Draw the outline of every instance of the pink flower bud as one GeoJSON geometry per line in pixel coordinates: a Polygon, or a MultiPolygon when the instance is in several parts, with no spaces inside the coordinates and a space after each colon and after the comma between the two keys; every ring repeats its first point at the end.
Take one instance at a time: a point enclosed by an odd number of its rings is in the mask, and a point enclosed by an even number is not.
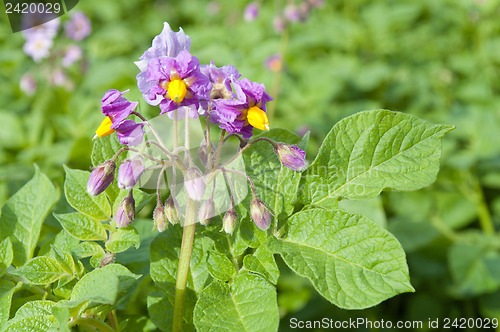
{"type": "Polygon", "coordinates": [[[163,232],[167,229],[168,225],[166,221],[165,211],[163,205],[158,203],[154,211],[153,215],[155,227],[157,228],[159,232],[163,232]]]}
{"type": "Polygon", "coordinates": [[[223,227],[224,231],[228,234],[232,234],[234,231],[236,226],[237,216],[236,211],[235,213],[234,209],[229,209],[225,214],[223,218],[223,227]]]}
{"type": "Polygon", "coordinates": [[[274,149],[278,156],[278,157],[283,165],[295,171],[301,171],[305,170],[308,166],[305,157],[305,152],[296,146],[282,143],[277,143],[274,149]]]}
{"type": "Polygon", "coordinates": [[[256,197],[251,200],[250,213],[252,218],[258,228],[264,231],[270,228],[271,220],[271,215],[269,210],[263,201],[256,197]]]}
{"type": "Polygon", "coordinates": [[[109,160],[97,166],[92,172],[89,178],[87,189],[88,193],[94,196],[96,196],[103,192],[111,183],[113,181],[115,172],[116,165],[114,161],[109,160]]]}
{"type": "Polygon", "coordinates": [[[198,216],[200,224],[206,226],[210,223],[211,219],[215,214],[215,205],[213,199],[209,199],[205,201],[204,201],[200,207],[199,209],[198,216]]]}
{"type": "Polygon", "coordinates": [[[192,200],[197,201],[201,201],[205,191],[206,186],[204,180],[204,178],[200,170],[196,167],[192,167],[187,170],[185,175],[184,182],[185,189],[188,195],[192,200]]]}
{"type": "Polygon", "coordinates": [[[144,171],[144,165],[141,159],[134,159],[133,160],[125,162],[121,164],[118,173],[118,177],[117,179],[119,188],[129,190],[133,188],[137,182],[144,171]]]}
{"type": "Polygon", "coordinates": [[[248,4],[244,11],[244,20],[248,22],[254,21],[259,15],[259,4],[255,2],[250,2],[252,3],[248,4]]]}
{"type": "Polygon", "coordinates": [[[135,217],[135,201],[133,197],[132,190],[122,201],[119,205],[115,213],[114,219],[118,228],[123,228],[128,226],[134,221],[135,217]]]}

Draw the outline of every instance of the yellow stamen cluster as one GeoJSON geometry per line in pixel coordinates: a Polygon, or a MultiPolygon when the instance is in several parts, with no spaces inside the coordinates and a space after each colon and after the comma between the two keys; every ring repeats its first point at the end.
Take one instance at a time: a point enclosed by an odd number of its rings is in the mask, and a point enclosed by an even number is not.
{"type": "Polygon", "coordinates": [[[261,130],[268,130],[269,128],[269,121],[267,116],[265,112],[261,109],[256,106],[253,106],[247,110],[246,119],[250,125],[261,130]]]}
{"type": "Polygon", "coordinates": [[[96,136],[99,137],[103,137],[111,134],[116,131],[115,130],[110,128],[112,124],[112,119],[111,121],[110,117],[106,117],[101,123],[97,129],[96,132],[96,136]]]}
{"type": "Polygon", "coordinates": [[[172,79],[168,84],[167,89],[167,93],[171,100],[175,101],[176,102],[182,102],[184,99],[188,91],[187,90],[187,86],[185,82],[183,80],[179,79],[172,79]]]}

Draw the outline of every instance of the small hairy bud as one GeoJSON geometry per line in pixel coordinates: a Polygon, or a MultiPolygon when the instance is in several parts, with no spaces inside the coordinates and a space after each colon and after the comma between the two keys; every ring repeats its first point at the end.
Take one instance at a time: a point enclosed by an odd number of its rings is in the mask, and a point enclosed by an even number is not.
{"type": "Polygon", "coordinates": [[[87,189],[88,193],[94,196],[96,196],[103,192],[111,183],[113,181],[115,172],[116,164],[113,160],[108,160],[95,168],[92,172],[89,178],[87,189]]]}
{"type": "Polygon", "coordinates": [[[166,201],[164,207],[164,212],[167,219],[170,223],[174,225],[180,222],[179,217],[178,211],[179,209],[179,205],[176,199],[172,197],[169,197],[166,201]]]}
{"type": "Polygon", "coordinates": [[[157,204],[157,205],[154,211],[153,215],[155,227],[157,228],[159,232],[162,232],[166,230],[168,226],[167,221],[166,223],[166,218],[164,206],[161,204],[157,204]]]}
{"type": "Polygon", "coordinates": [[[270,228],[271,220],[271,215],[269,210],[263,201],[256,197],[251,200],[250,213],[252,218],[258,228],[264,231],[270,228]]]}
{"type": "Polygon", "coordinates": [[[122,201],[119,205],[117,209],[114,217],[116,224],[117,228],[123,228],[128,226],[134,221],[135,217],[135,201],[133,197],[132,191],[130,191],[128,195],[122,201]]]}
{"type": "Polygon", "coordinates": [[[192,167],[187,170],[184,180],[184,185],[187,193],[190,198],[195,201],[201,201],[205,191],[206,186],[204,180],[204,178],[200,170],[196,167],[192,167]]]}
{"type": "Polygon", "coordinates": [[[114,260],[116,255],[115,253],[107,252],[102,259],[100,264],[99,267],[101,268],[112,263],[113,263],[114,260]]]}
{"type": "Polygon", "coordinates": [[[137,182],[144,171],[144,165],[141,159],[134,159],[133,160],[125,162],[121,164],[118,173],[118,177],[117,179],[119,188],[129,190],[133,188],[137,182]]]}
{"type": "Polygon", "coordinates": [[[229,209],[225,214],[223,218],[223,227],[224,231],[228,234],[232,234],[234,231],[236,226],[237,216],[236,211],[235,213],[234,209],[229,209]]]}
{"type": "Polygon", "coordinates": [[[295,171],[301,171],[305,170],[308,166],[305,157],[305,152],[296,146],[282,143],[277,143],[274,149],[280,160],[283,165],[295,171]]]}
{"type": "Polygon", "coordinates": [[[199,209],[198,216],[200,224],[206,226],[210,223],[211,219],[215,214],[215,204],[213,200],[214,199],[209,199],[205,201],[204,201],[200,207],[199,209]]]}

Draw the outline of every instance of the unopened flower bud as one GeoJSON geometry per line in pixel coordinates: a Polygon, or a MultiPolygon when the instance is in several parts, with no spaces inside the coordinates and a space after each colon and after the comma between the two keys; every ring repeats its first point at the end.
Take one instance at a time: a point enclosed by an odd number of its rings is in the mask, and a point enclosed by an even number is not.
{"type": "Polygon", "coordinates": [[[204,180],[203,176],[200,170],[196,167],[192,167],[187,170],[184,180],[184,185],[187,193],[190,198],[195,201],[200,201],[204,194],[206,186],[204,180]]]}
{"type": "Polygon", "coordinates": [[[200,207],[199,209],[198,216],[200,224],[206,226],[210,223],[211,219],[215,214],[215,205],[213,199],[209,199],[205,201],[204,201],[200,207]]]}
{"type": "Polygon", "coordinates": [[[100,264],[99,267],[101,268],[112,263],[113,263],[114,260],[116,255],[115,253],[107,252],[102,259],[100,264]]]}
{"type": "Polygon", "coordinates": [[[154,211],[153,215],[155,227],[157,228],[159,232],[163,232],[168,226],[166,219],[165,212],[164,208],[162,204],[157,204],[157,205],[154,211]]]}
{"type": "Polygon", "coordinates": [[[299,7],[293,4],[287,4],[284,10],[284,15],[286,19],[290,22],[296,22],[300,20],[301,18],[301,13],[299,7]]]}
{"type": "Polygon", "coordinates": [[[254,197],[251,202],[250,211],[251,216],[257,227],[265,232],[270,227],[271,221],[271,215],[269,210],[265,204],[260,198],[254,197]]]}
{"type": "Polygon", "coordinates": [[[89,178],[87,189],[88,193],[94,196],[96,196],[103,192],[111,183],[113,181],[115,172],[116,165],[114,161],[108,160],[95,168],[92,172],[89,178]]]}
{"type": "Polygon", "coordinates": [[[118,228],[122,228],[126,227],[131,224],[134,220],[135,216],[135,201],[133,197],[132,190],[120,203],[115,213],[114,219],[118,228]]]}
{"type": "Polygon", "coordinates": [[[174,225],[180,222],[178,213],[179,209],[179,205],[176,199],[172,197],[170,197],[165,201],[164,212],[166,217],[169,222],[174,225]]]}
{"type": "Polygon", "coordinates": [[[281,143],[277,143],[274,149],[278,156],[278,157],[283,165],[293,170],[297,171],[301,171],[305,170],[308,166],[305,157],[305,152],[296,146],[281,143]]]}
{"type": "Polygon", "coordinates": [[[118,180],[117,178],[119,188],[129,190],[133,188],[137,182],[144,171],[144,165],[141,159],[134,159],[133,160],[125,162],[121,164],[118,173],[118,180]]]}
{"type": "Polygon", "coordinates": [[[235,213],[234,209],[229,209],[225,214],[223,218],[223,227],[224,231],[228,234],[232,234],[234,231],[236,226],[237,216],[236,211],[235,213]]]}

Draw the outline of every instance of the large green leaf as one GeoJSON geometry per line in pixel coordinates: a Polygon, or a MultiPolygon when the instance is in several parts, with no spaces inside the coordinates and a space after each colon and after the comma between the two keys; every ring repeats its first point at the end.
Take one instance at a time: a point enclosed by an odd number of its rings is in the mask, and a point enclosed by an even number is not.
{"type": "Polygon", "coordinates": [[[275,287],[268,282],[263,277],[256,275],[244,273],[236,276],[231,284],[215,280],[207,287],[200,294],[194,310],[194,322],[198,331],[216,331],[221,332],[226,331],[230,332],[235,331],[276,331],[279,323],[279,318],[275,287]]]}
{"type": "Polygon", "coordinates": [[[120,228],[111,234],[110,238],[105,244],[106,248],[111,252],[115,253],[119,253],[124,251],[133,246],[138,249],[141,243],[140,236],[134,226],[130,225],[124,228],[120,228]]]}
{"type": "Polygon", "coordinates": [[[325,139],[315,160],[307,171],[304,201],[326,206],[340,197],[355,199],[363,199],[377,196],[383,189],[388,188],[399,190],[415,190],[426,186],[435,181],[439,166],[439,159],[441,155],[441,138],[454,127],[450,126],[431,124],[412,115],[384,110],[361,112],[343,119],[335,125],[325,139]]]}
{"type": "Polygon", "coordinates": [[[90,175],[90,173],[85,171],[71,169],[65,166],[66,178],[64,185],[64,189],[67,201],[75,209],[89,216],[98,220],[106,220],[110,219],[111,213],[111,207],[105,195],[101,194],[97,196],[90,195],[87,191],[87,186],[90,175]]]}
{"type": "Polygon", "coordinates": [[[103,241],[107,239],[107,235],[106,231],[101,222],[86,215],[79,212],[63,214],[53,214],[61,224],[64,229],[72,236],[80,240],[92,241],[91,240],[103,241]]]}
{"type": "Polygon", "coordinates": [[[17,267],[24,265],[32,256],[37,243],[43,221],[50,210],[57,200],[59,195],[56,189],[47,177],[35,165],[35,173],[34,177],[6,202],[1,210],[0,221],[0,242],[9,237],[12,243],[14,255],[12,262],[17,267]]]}
{"type": "Polygon", "coordinates": [[[320,294],[337,306],[348,309],[360,309],[370,307],[400,293],[414,291],[409,281],[408,269],[405,258],[405,254],[395,237],[373,221],[363,216],[342,210],[330,211],[325,209],[315,208],[294,214],[288,221],[289,228],[285,237],[272,243],[273,249],[279,252],[290,268],[300,275],[309,278],[320,294]]]}
{"type": "MultiPolygon", "coordinates": [[[[175,294],[175,284],[168,284],[168,286],[160,289],[154,286],[147,299],[148,312],[151,319],[154,324],[163,331],[169,331],[172,329],[173,321],[173,306],[175,294]]],[[[192,289],[187,289],[185,297],[182,331],[188,332],[195,331],[193,323],[193,311],[197,298],[195,293],[192,289]]]]}

